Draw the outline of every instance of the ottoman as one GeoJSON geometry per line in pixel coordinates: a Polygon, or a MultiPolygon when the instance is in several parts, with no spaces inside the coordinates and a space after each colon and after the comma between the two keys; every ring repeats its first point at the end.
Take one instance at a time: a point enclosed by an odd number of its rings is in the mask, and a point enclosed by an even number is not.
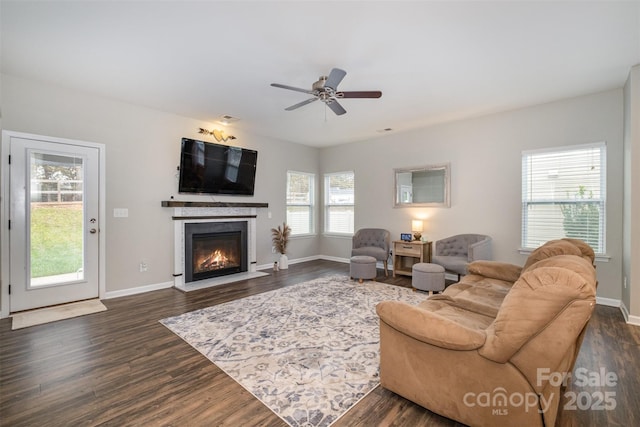
{"type": "Polygon", "coordinates": [[[441,291],[445,289],[445,268],[439,265],[430,263],[417,263],[412,266],[412,287],[415,289],[425,291],[429,291],[429,295],[434,291],[441,291]]]}
{"type": "Polygon", "coordinates": [[[377,259],[371,256],[365,256],[362,255],[358,256],[354,256],[350,258],[350,277],[354,279],[358,279],[359,283],[362,283],[364,279],[371,279],[375,280],[377,274],[376,265],[377,259]]]}

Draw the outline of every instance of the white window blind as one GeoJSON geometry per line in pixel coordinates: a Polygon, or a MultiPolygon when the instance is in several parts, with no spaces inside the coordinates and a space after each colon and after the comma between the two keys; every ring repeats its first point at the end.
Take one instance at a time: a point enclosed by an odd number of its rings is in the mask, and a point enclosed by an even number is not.
{"type": "Polygon", "coordinates": [[[288,171],[287,176],[286,207],[287,224],[291,227],[291,235],[297,235],[312,234],[315,232],[314,219],[314,175],[308,173],[288,171]]]}
{"type": "Polygon", "coordinates": [[[606,158],[606,143],[598,143],[545,150],[527,151],[522,153],[522,247],[531,249],[536,248],[549,240],[567,237],[584,240],[599,254],[605,254],[606,158]]]}
{"type": "Polygon", "coordinates": [[[353,234],[354,230],[354,196],[355,192],[354,183],[354,172],[343,172],[339,173],[326,174],[324,190],[325,196],[325,233],[348,234],[353,234]]]}

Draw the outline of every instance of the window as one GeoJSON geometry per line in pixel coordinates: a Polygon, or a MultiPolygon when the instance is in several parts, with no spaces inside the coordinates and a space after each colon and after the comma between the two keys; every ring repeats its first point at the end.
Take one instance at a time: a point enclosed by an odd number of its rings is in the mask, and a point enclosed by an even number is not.
{"type": "Polygon", "coordinates": [[[315,232],[314,219],[314,175],[308,173],[288,171],[287,176],[286,205],[286,219],[287,223],[291,228],[291,235],[299,235],[312,234],[315,232]]]}
{"type": "Polygon", "coordinates": [[[526,151],[522,155],[522,248],[536,248],[547,241],[566,237],[582,239],[590,245],[597,254],[605,254],[606,158],[606,143],[592,144],[546,150],[526,151]]]}
{"type": "Polygon", "coordinates": [[[354,230],[354,172],[342,172],[338,173],[326,174],[324,187],[325,197],[325,232],[339,234],[353,234],[354,230]]]}

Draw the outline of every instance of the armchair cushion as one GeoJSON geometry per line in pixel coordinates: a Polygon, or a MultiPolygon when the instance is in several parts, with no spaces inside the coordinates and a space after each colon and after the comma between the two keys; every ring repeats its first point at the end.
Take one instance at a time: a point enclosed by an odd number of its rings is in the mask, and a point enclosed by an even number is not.
{"type": "Polygon", "coordinates": [[[487,260],[491,259],[491,237],[479,234],[461,234],[435,241],[434,255],[431,261],[442,266],[448,271],[461,275],[467,275],[467,268],[469,263],[478,260],[487,260]]]}
{"type": "Polygon", "coordinates": [[[380,261],[386,262],[388,259],[390,251],[390,233],[388,230],[375,228],[364,228],[357,231],[352,238],[352,249],[351,256],[359,256],[364,255],[373,257],[380,261]]]}

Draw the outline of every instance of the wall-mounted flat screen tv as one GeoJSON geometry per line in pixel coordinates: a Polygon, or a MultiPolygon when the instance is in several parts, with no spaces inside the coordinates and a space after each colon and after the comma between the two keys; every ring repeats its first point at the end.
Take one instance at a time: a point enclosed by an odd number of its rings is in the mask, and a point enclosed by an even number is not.
{"type": "Polygon", "coordinates": [[[190,193],[251,196],[254,194],[255,178],[257,159],[257,151],[248,149],[195,140],[187,138],[182,138],[179,174],[179,193],[190,193]]]}

